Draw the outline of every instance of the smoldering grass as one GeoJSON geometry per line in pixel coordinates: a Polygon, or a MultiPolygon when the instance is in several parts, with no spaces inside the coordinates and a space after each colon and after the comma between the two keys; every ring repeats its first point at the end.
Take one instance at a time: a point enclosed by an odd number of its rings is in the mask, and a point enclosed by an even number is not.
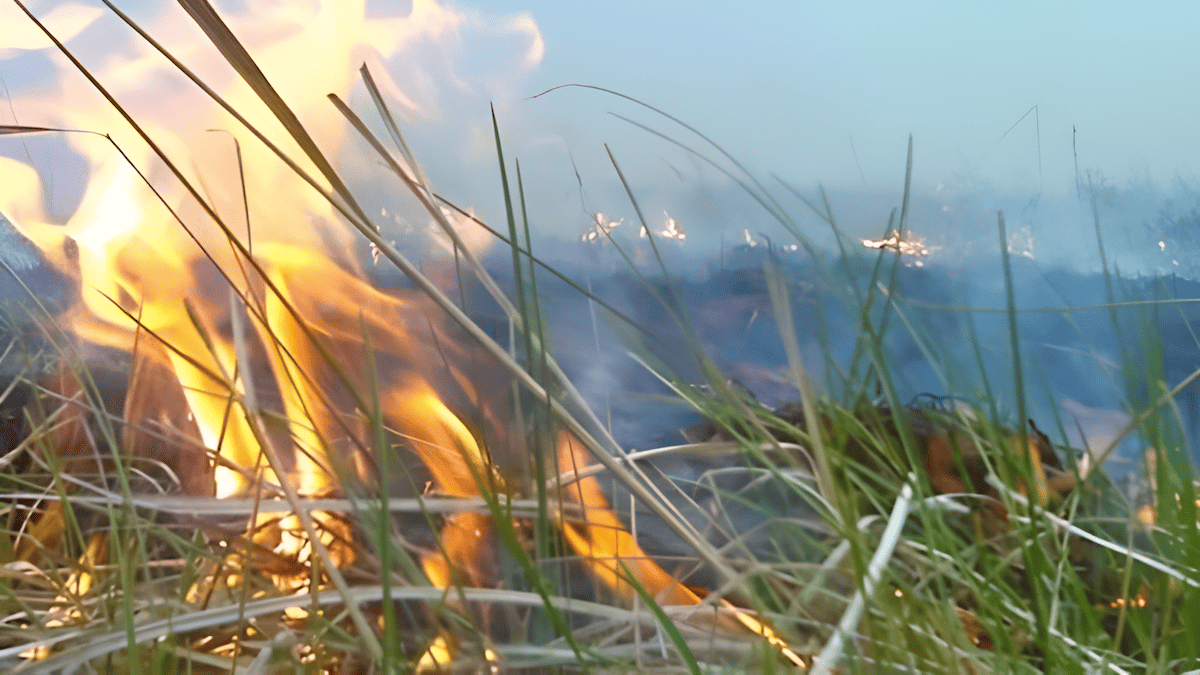
{"type": "MultiPolygon", "coordinates": [[[[523,187],[502,177],[518,302],[502,305],[525,345],[520,355],[494,343],[377,233],[302,126],[204,1],[186,5],[227,58],[277,116],[333,189],[329,192],[227,106],[228,110],[283,159],[504,364],[543,410],[577,432],[604,467],[640,498],[685,541],[697,558],[721,571],[709,605],[728,595],[771,621],[793,645],[828,646],[837,619],[856,596],[862,623],[843,652],[845,665],[856,670],[903,668],[933,672],[1001,668],[1023,672],[1082,660],[1099,668],[1169,672],[1187,653],[1185,602],[1194,601],[1194,565],[1179,561],[1197,549],[1191,472],[1168,452],[1175,399],[1198,375],[1170,388],[1160,384],[1164,353],[1140,327],[1148,381],[1136,385],[1155,393],[1129,422],[1158,448],[1156,503],[1162,517],[1148,535],[1154,556],[1099,529],[1091,493],[1074,494],[1056,511],[1023,503],[1012,484],[1034,485],[1036,469],[1027,455],[1009,456],[1011,435],[1028,436],[1023,412],[1014,421],[1001,419],[1003,393],[992,390],[978,339],[969,341],[983,381],[985,416],[957,410],[945,416],[968,436],[994,476],[1013,530],[972,537],[970,516],[957,512],[986,499],[933,494],[924,476],[915,481],[914,515],[887,535],[896,552],[885,567],[872,564],[883,513],[903,495],[908,471],[922,471],[921,449],[906,417],[883,341],[894,329],[907,331],[950,389],[965,367],[922,326],[897,286],[898,254],[884,284],[884,254],[877,255],[865,290],[856,281],[855,255],[845,246],[826,198],[808,205],[835,231],[845,269],[821,267],[820,276],[846,291],[839,299],[861,326],[850,369],[831,362],[827,371],[841,373],[842,402],[806,388],[784,270],[772,267],[772,300],[805,414],[804,425],[792,425],[740,396],[691,340],[712,393],[699,391],[648,358],[642,359],[690,405],[721,423],[731,441],[617,455],[615,444],[589,410],[577,420],[556,396],[582,400],[552,362],[542,327],[523,187]],[[718,549],[682,513],[689,500],[659,490],[635,464],[659,455],[724,452],[730,447],[745,455],[762,483],[777,481],[785,491],[821,508],[827,527],[810,537],[808,559],[795,559],[791,540],[757,552],[740,536],[718,549]],[[1121,571],[1119,598],[1075,568],[1068,549],[1076,537],[1104,548],[1104,564],[1121,571]],[[1142,584],[1150,590],[1153,616],[1129,605],[1142,584]],[[1104,624],[1116,600],[1123,600],[1115,630],[1104,624]],[[807,453],[809,472],[800,474],[791,458],[807,453]],[[870,459],[849,455],[851,444],[867,449],[870,459]],[[882,395],[879,405],[868,395],[873,384],[882,395]],[[973,634],[967,617],[985,627],[973,634]],[[1033,595],[1034,612],[1021,607],[1033,595]]],[[[637,643],[607,642],[601,628],[623,623],[666,630],[675,648],[667,659],[697,672],[703,638],[685,624],[680,608],[660,607],[644,596],[652,615],[566,597],[543,568],[556,550],[543,533],[532,557],[512,525],[514,517],[530,519],[549,531],[552,478],[580,479],[562,467],[536,469],[535,494],[520,500],[485,490],[478,499],[391,499],[385,488],[376,499],[300,499],[283,479],[288,505],[314,537],[311,511],[358,512],[374,545],[381,584],[348,586],[318,549],[336,591],[311,589],[307,597],[244,598],[233,607],[210,607],[190,614],[134,623],[131,617],[152,607],[143,596],[165,583],[135,571],[155,562],[151,542],[168,542],[183,561],[179,587],[185,589],[221,562],[202,541],[173,534],[151,515],[189,507],[193,513],[262,514],[285,508],[281,503],[196,499],[183,506],[172,497],[135,494],[124,480],[137,472],[115,454],[116,490],[106,484],[74,497],[64,488],[90,482],[49,463],[41,474],[13,475],[11,498],[30,498],[50,488],[57,502],[100,508],[110,524],[115,563],[95,570],[115,613],[79,627],[41,628],[23,643],[0,649],[2,664],[37,646],[64,645],[50,660],[27,662],[21,672],[46,672],[124,653],[130,670],[142,667],[137,650],[167,636],[211,632],[297,607],[342,607],[299,638],[330,642],[395,670],[421,654],[396,640],[394,603],[420,602],[468,641],[487,642],[482,629],[445,607],[448,591],[467,604],[482,602],[548,612],[562,642],[494,645],[511,662],[584,668],[641,663],[637,643]],[[534,591],[423,587],[416,564],[396,542],[389,515],[400,510],[424,514],[491,513],[507,549],[532,582],[534,591]],[[382,643],[359,607],[384,602],[382,643]],[[612,623],[578,627],[569,619],[582,614],[612,623]],[[343,615],[357,624],[355,636],[342,630],[343,615]]],[[[407,166],[391,167],[440,225],[454,230],[365,70],[364,81],[407,166]]],[[[355,394],[371,433],[367,446],[390,457],[379,399],[378,377],[368,355],[368,385],[360,391],[339,368],[340,355],[322,351],[321,358],[355,394]]],[[[740,175],[734,178],[806,248],[804,232],[776,197],[726,154],[740,175]]],[[[175,643],[171,652],[190,664],[224,667],[268,663],[270,641],[227,661],[175,643]]],[[[119,432],[88,382],[86,403],[101,431],[93,446],[117,450],[119,432]]],[[[1013,370],[1023,367],[1017,318],[1025,312],[1011,297],[1012,272],[1004,267],[1013,370]]],[[[253,389],[231,399],[230,408],[255,419],[264,449],[272,448],[253,389]]],[[[46,410],[28,445],[47,443],[63,413],[46,410]]],[[[63,510],[69,537],[80,550],[87,538],[72,509],[63,510]]],[[[57,565],[30,587],[65,587],[65,568],[57,565]]],[[[1113,281],[1104,265],[1114,330],[1122,330],[1113,281]]],[[[10,593],[35,624],[43,618],[22,591],[10,593]]],[[[249,367],[244,327],[236,338],[238,371],[249,367]]],[[[746,500],[733,491],[715,500],[724,512],[746,500]]],[[[240,298],[253,321],[263,321],[258,298],[240,298]]],[[[255,258],[226,227],[229,242],[252,267],[255,258]]],[[[1014,375],[1016,408],[1025,409],[1023,377],[1014,375]]],[[[670,288],[662,306],[673,313],[684,305],[670,288]]],[[[638,203],[613,156],[612,161],[641,220],[638,203]]],[[[214,373],[235,392],[236,373],[214,373]]],[[[1144,535],[1130,524],[1121,531],[1131,541],[1144,535]]],[[[758,657],[771,672],[774,655],[767,649],[758,657]]],[[[1096,477],[1082,487],[1112,492],[1096,477]]],[[[669,264],[651,237],[664,277],[669,264]]],[[[908,204],[912,144],[903,197],[908,204]]],[[[677,313],[678,325],[688,337],[687,316],[677,313]]],[[[94,597],[71,599],[81,611],[94,597]]],[[[357,127],[348,107],[333,103],[357,127]]],[[[180,62],[178,69],[204,87],[180,62]]],[[[287,351],[279,339],[268,348],[287,351]]],[[[764,514],[780,523],[787,515],[764,514]]]]}

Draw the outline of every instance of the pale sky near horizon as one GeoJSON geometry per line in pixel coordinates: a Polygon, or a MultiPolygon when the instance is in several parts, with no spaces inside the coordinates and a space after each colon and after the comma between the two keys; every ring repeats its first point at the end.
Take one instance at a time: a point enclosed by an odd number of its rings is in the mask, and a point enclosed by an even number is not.
{"type": "MultiPolygon", "coordinates": [[[[448,0],[448,5],[478,12],[487,23],[528,11],[545,41],[544,58],[533,70],[514,74],[513,95],[528,95],[569,81],[607,87],[664,109],[707,133],[756,171],[777,173],[799,184],[823,183],[838,188],[893,186],[902,170],[907,135],[914,134],[917,185],[928,189],[964,177],[998,191],[1066,192],[1074,189],[1076,152],[1080,171],[1093,171],[1119,183],[1133,179],[1168,184],[1176,177],[1196,179],[1192,157],[1200,147],[1200,126],[1193,123],[1192,112],[1200,108],[1200,62],[1189,53],[1200,18],[1200,2],[1138,3],[1018,0],[1004,3],[863,0],[850,2],[753,2],[740,5],[704,0],[565,2],[557,0],[448,0]]],[[[446,54],[463,74],[493,71],[504,61],[505,29],[477,28],[446,54]]],[[[173,2],[130,0],[116,3],[142,16],[179,11],[173,2]]],[[[556,106],[607,105],[606,99],[576,91],[557,95],[556,106]]],[[[366,0],[370,11],[404,16],[404,3],[366,0]]],[[[282,16],[286,4],[239,0],[255,6],[282,16]]],[[[72,3],[32,1],[41,14],[72,3]]]]}
{"type": "MultiPolygon", "coordinates": [[[[413,102],[405,133],[439,186],[495,223],[502,220],[488,106],[494,102],[511,156],[521,158],[535,218],[545,231],[578,241],[596,210],[632,219],[631,206],[616,180],[605,143],[625,167],[652,218],[680,217],[692,238],[726,242],[761,228],[761,210],[741,204],[735,187],[694,158],[609,113],[613,111],[701,146],[664,119],[612,96],[570,88],[531,102],[527,96],[572,81],[606,87],[658,107],[704,132],[769,184],[775,176],[806,192],[821,184],[845,196],[833,205],[843,213],[862,207],[841,222],[855,233],[879,231],[903,184],[908,134],[914,142],[913,193],[932,199],[917,214],[923,232],[994,229],[996,209],[1043,196],[1036,209],[1012,214],[1014,227],[1031,226],[1041,255],[1079,260],[1070,243],[1092,231],[1090,213],[1076,197],[1076,168],[1110,186],[1152,183],[1168,194],[1176,177],[1193,186],[1200,130],[1191,117],[1200,107],[1200,62],[1188,52],[1200,15],[1200,3],[1014,2],[995,4],[922,0],[903,4],[879,0],[833,3],[761,2],[738,5],[701,0],[578,2],[515,0],[418,0],[418,12],[432,21],[416,30],[404,22],[411,8],[391,0],[361,0],[386,29],[337,25],[348,34],[317,42],[334,50],[355,39],[376,40],[384,33],[402,34],[395,51],[373,66],[413,102]]],[[[16,29],[0,47],[0,72],[13,103],[0,117],[31,123],[81,125],[97,132],[122,126],[91,118],[56,120],[72,107],[104,105],[52,49],[24,53],[16,29]],[[63,82],[64,105],[47,98],[40,109],[24,97],[63,82]]],[[[119,76],[121,60],[150,50],[93,0],[74,4],[95,19],[71,44],[92,64],[111,64],[125,100],[141,100],[149,115],[166,119],[196,114],[187,102],[164,107],[150,70],[130,68],[141,79],[119,76]]],[[[272,39],[285,39],[319,15],[316,2],[238,0],[216,3],[259,50],[272,39]]],[[[154,29],[197,33],[176,3],[163,0],[118,1],[154,29]]],[[[56,187],[45,191],[54,217],[70,215],[78,171],[59,161],[56,187]]],[[[336,84],[299,80],[315,96],[305,121],[337,119],[323,93],[336,84]]],[[[356,110],[370,111],[352,59],[334,64],[353,84],[345,93],[356,110]]],[[[1155,217],[1158,205],[1148,200],[1107,218],[1116,227],[1155,217]]],[[[1152,245],[1134,269],[1173,269],[1173,253],[1152,245]]],[[[45,18],[71,3],[40,0],[34,10],[45,18]]],[[[28,23],[0,0],[0,16],[11,25],[28,23]]],[[[309,72],[286,58],[280,72],[292,76],[309,72]]],[[[6,152],[23,159],[26,147],[10,141],[6,152]]]]}
{"type": "Polygon", "coordinates": [[[797,2],[643,2],[569,3],[541,0],[462,1],[463,5],[490,11],[530,10],[546,41],[545,60],[530,78],[530,90],[573,81],[609,87],[659,106],[708,133],[757,170],[777,172],[801,183],[820,181],[839,187],[893,185],[902,171],[907,134],[914,134],[917,183],[930,188],[966,172],[999,190],[1062,192],[1075,189],[1072,127],[1076,128],[1079,169],[1097,172],[1117,182],[1148,178],[1160,184],[1195,179],[1193,156],[1200,147],[1200,128],[1192,117],[1200,105],[1200,62],[1190,52],[1200,20],[1200,2],[1141,3],[1042,1],[987,3],[928,0],[906,3],[881,1],[825,3],[797,2]]]}
{"type": "MultiPolygon", "coordinates": [[[[506,220],[488,106],[495,103],[511,172],[520,158],[534,233],[552,241],[538,250],[588,267],[608,254],[614,269],[628,269],[606,245],[583,244],[598,210],[628,223],[617,233],[642,251],[633,205],[617,179],[607,150],[620,162],[651,228],[677,218],[689,237],[671,242],[671,271],[703,275],[749,237],[791,246],[781,226],[717,170],[608,112],[615,112],[681,137],[680,129],[618,98],[573,88],[531,101],[529,95],[569,82],[606,87],[657,106],[710,136],[781,194],[807,237],[829,236],[830,230],[773,178],[810,195],[818,183],[830,188],[841,231],[853,236],[879,236],[900,196],[909,133],[914,141],[914,202],[906,229],[928,238],[947,279],[976,304],[1002,307],[996,210],[1008,216],[1009,250],[1047,270],[1056,265],[1094,274],[1100,266],[1090,206],[1077,196],[1073,127],[1080,170],[1117,187],[1152,182],[1167,192],[1114,190],[1102,206],[1109,266],[1134,274],[1180,273],[1200,279],[1194,218],[1173,239],[1149,227],[1177,176],[1190,184],[1176,207],[1185,215],[1198,201],[1193,156],[1200,147],[1198,73],[1200,63],[1189,53],[1200,18],[1200,3],[938,2],[747,3],[524,0],[414,0],[416,11],[394,0],[232,0],[215,2],[298,115],[359,179],[365,205],[387,236],[420,247],[433,224],[420,208],[399,215],[406,194],[369,149],[350,134],[325,95],[336,91],[386,139],[356,69],[366,58],[398,113],[409,141],[439,191],[503,229],[506,220]]],[[[176,161],[216,180],[205,184],[241,214],[230,136],[208,132],[242,130],[96,0],[31,0],[75,52],[159,138],[176,161]]],[[[135,225],[162,238],[160,207],[112,148],[95,135],[0,137],[0,210],[14,223],[78,224],[100,246],[135,225]]],[[[10,99],[0,107],[0,123],[61,126],[105,134],[179,196],[158,160],[95,92],[7,0],[0,0],[0,77],[10,99]]],[[[254,211],[245,220],[278,226],[271,235],[311,241],[330,210],[252,139],[242,135],[254,211]]],[[[158,37],[255,111],[258,104],[173,0],[116,0],[158,37]]],[[[1111,404],[1098,395],[1086,405],[1111,404]]]]}

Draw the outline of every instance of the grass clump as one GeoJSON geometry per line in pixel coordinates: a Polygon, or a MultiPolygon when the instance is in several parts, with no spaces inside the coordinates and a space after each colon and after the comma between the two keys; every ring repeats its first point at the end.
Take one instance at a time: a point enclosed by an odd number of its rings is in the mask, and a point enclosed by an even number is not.
{"type": "MultiPolygon", "coordinates": [[[[800,267],[770,250],[757,262],[786,365],[792,401],[766,406],[708,356],[683,294],[614,153],[608,154],[648,240],[659,272],[628,271],[674,331],[666,342],[700,377],[685,377],[669,366],[654,332],[604,304],[618,329],[643,338],[629,349],[680,403],[710,420],[687,430],[688,443],[630,453],[620,447],[556,362],[539,284],[551,272],[535,257],[520,166],[505,160],[500,125],[492,118],[509,248],[515,291],[510,298],[461,238],[446,202],[432,189],[366,67],[362,82],[396,150],[390,150],[349,105],[332,95],[331,103],[453,243],[459,289],[472,276],[504,313],[508,338],[498,340],[385,238],[304,126],[207,1],[183,1],[193,20],[284,129],[293,157],[119,11],[111,8],[282,162],[412,284],[385,294],[346,268],[236,231],[145,129],[61,43],[55,43],[154,151],[217,237],[195,236],[193,219],[170,211],[198,248],[186,269],[219,281],[220,292],[173,299],[170,322],[133,296],[109,298],[123,314],[128,348],[115,349],[64,331],[51,312],[34,313],[57,368],[46,377],[38,354],[4,396],[26,425],[0,464],[0,488],[10,504],[1,538],[0,665],[14,672],[482,672],[486,670],[924,672],[1186,672],[1196,669],[1197,545],[1195,478],[1175,398],[1195,376],[1168,387],[1156,312],[1183,311],[1155,285],[1149,302],[1121,300],[1121,280],[1105,271],[1109,310],[1122,353],[1131,432],[1149,448],[1138,495],[1097,468],[1115,447],[1070,449],[1062,419],[1032,421],[1025,396],[1031,376],[1002,213],[997,220],[1005,295],[1003,348],[1011,365],[997,373],[977,332],[977,307],[955,312],[967,345],[950,345],[921,319],[934,309],[906,296],[903,280],[912,166],[911,139],[903,199],[874,254],[844,236],[823,193],[805,203],[833,232],[839,253],[831,260],[775,195],[714,144],[719,162],[646,126],[729,175],[796,240],[819,298],[818,322],[840,315],[853,327],[853,345],[835,345],[818,330],[824,382],[804,359],[796,310],[800,267]],[[899,336],[919,354],[943,384],[945,395],[911,398],[889,347],[899,336]],[[317,274],[330,301],[294,282],[317,274]],[[213,497],[221,475],[234,487],[213,497]]],[[[5,133],[45,133],[45,129],[11,127],[5,133]]]]}

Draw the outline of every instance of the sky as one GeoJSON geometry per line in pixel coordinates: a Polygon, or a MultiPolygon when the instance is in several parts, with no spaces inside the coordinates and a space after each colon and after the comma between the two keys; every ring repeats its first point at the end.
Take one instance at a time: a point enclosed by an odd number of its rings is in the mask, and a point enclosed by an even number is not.
{"type": "MultiPolygon", "coordinates": [[[[826,186],[845,229],[862,236],[880,232],[891,209],[900,204],[908,139],[912,135],[914,200],[910,227],[939,245],[938,257],[968,261],[952,282],[974,287],[977,306],[1003,306],[996,254],[996,211],[1005,210],[1010,250],[1033,278],[1057,267],[1093,273],[1101,269],[1094,222],[1098,215],[1108,247],[1106,263],[1128,274],[1200,273],[1195,254],[1195,221],[1181,218],[1195,206],[1200,129],[1194,118],[1200,107],[1200,61],[1193,56],[1200,4],[1048,1],[974,2],[949,1],[749,2],[574,2],[504,0],[477,5],[496,11],[529,11],[546,42],[542,64],[528,74],[520,91],[539,92],[564,83],[587,83],[623,93],[677,116],[720,144],[766,184],[788,183],[811,196],[817,185],[826,186]],[[1186,233],[1154,229],[1163,218],[1190,223],[1186,233]],[[983,249],[989,256],[981,267],[973,252],[983,249]],[[1096,213],[1085,190],[1092,182],[1096,213]]],[[[657,209],[669,210],[693,235],[707,227],[723,230],[722,246],[767,226],[744,215],[759,210],[709,171],[690,166],[657,137],[607,114],[612,111],[696,142],[678,127],[611,96],[575,89],[512,105],[511,116],[531,118],[581,165],[590,153],[592,178],[613,172],[594,149],[607,142],[642,195],[658,196],[657,209]],[[675,168],[711,193],[663,190],[677,179],[675,168]]],[[[1121,407],[1096,364],[1083,357],[1065,368],[1066,323],[1049,328],[1031,320],[1028,348],[1050,372],[1066,418],[1080,421],[1084,405],[1121,407]]],[[[1194,357],[1169,347],[1168,381],[1175,382],[1194,365],[1194,357]]],[[[1079,304],[1099,302],[1101,287],[1070,276],[1058,290],[1094,294],[1079,304]]],[[[1039,285],[1022,302],[1061,305],[1063,298],[1039,285]]],[[[630,216],[614,190],[603,203],[611,217],[630,216]]],[[[798,207],[806,233],[821,228],[806,208],[798,207]]],[[[1122,418],[1111,409],[1097,408],[1099,427],[1122,418]]],[[[1094,339],[1097,315],[1075,317],[1094,339]]],[[[594,207],[601,192],[593,183],[585,196],[594,207]]],[[[567,167],[558,164],[565,184],[574,180],[567,167]]]]}
{"type": "Polygon", "coordinates": [[[566,82],[587,82],[626,93],[678,115],[715,138],[756,169],[841,187],[893,183],[902,170],[907,134],[914,134],[918,183],[930,189],[966,172],[1005,190],[1073,191],[1076,143],[1080,170],[1100,171],[1118,181],[1138,176],[1169,182],[1177,174],[1194,179],[1193,155],[1200,144],[1200,128],[1193,123],[1200,63],[1190,53],[1200,9],[1195,3],[1031,2],[925,2],[760,2],[735,5],[715,2],[490,2],[478,6],[532,12],[546,40],[546,59],[530,81],[530,90],[566,82]]]}
{"type": "MultiPolygon", "coordinates": [[[[369,0],[359,46],[384,57],[365,60],[384,81],[418,156],[442,190],[493,221],[503,217],[488,106],[494,105],[509,157],[521,159],[538,231],[571,240],[586,234],[596,211],[630,223],[634,216],[612,166],[615,158],[657,224],[674,217],[695,241],[709,247],[767,228],[730,180],[705,162],[721,154],[666,118],[611,94],[576,88],[528,98],[557,85],[579,83],[607,88],[673,115],[703,133],[776,191],[793,188],[811,197],[823,185],[848,231],[857,236],[878,232],[902,190],[909,135],[913,142],[914,228],[945,238],[950,230],[979,229],[1003,207],[1042,244],[1042,255],[1073,259],[1070,243],[1087,233],[1092,214],[1078,187],[1090,181],[1109,190],[1149,185],[1185,214],[1195,198],[1171,192],[1196,180],[1192,156],[1200,145],[1200,128],[1191,118],[1200,107],[1199,62],[1187,52],[1200,16],[1196,3],[1024,2],[758,2],[737,6],[714,2],[565,2],[525,0],[383,2],[369,0]],[[698,152],[683,150],[635,125],[644,124],[698,152]]],[[[145,52],[138,39],[91,0],[77,3],[31,2],[54,26],[73,26],[63,15],[93,17],[71,44],[96,62],[145,52]]],[[[36,108],[21,98],[61,78],[49,66],[56,57],[21,50],[24,32],[13,28],[0,53],[0,76],[15,103],[0,117],[33,121],[55,114],[56,105],[36,108]]],[[[316,2],[236,1],[218,3],[244,35],[263,43],[319,16],[316,2]]],[[[352,77],[299,79],[316,97],[306,120],[323,127],[334,114],[319,92],[340,90],[360,112],[371,108],[352,72],[364,51],[356,47],[351,58],[329,62],[352,77]]],[[[187,33],[188,21],[173,2],[140,0],[116,3],[158,31],[187,33]]],[[[1115,225],[1135,224],[1162,211],[1159,204],[1104,204],[1115,225]]],[[[355,41],[353,29],[314,47],[335,51],[355,41]]],[[[124,83],[143,98],[160,99],[161,93],[145,82],[124,83]]],[[[64,84],[74,106],[88,87],[64,84]]],[[[9,5],[3,15],[10,26],[25,22],[9,5]]],[[[1140,267],[1172,266],[1169,255],[1140,267]]],[[[304,74],[292,59],[281,67],[304,74]]]]}
{"type": "MultiPolygon", "coordinates": [[[[913,136],[913,194],[929,201],[915,206],[916,223],[949,247],[955,238],[942,231],[994,228],[996,209],[1004,209],[1019,227],[1031,227],[1046,262],[1097,268],[1099,261],[1092,249],[1081,252],[1077,241],[1094,238],[1087,182],[1113,193],[1134,185],[1142,190],[1100,204],[1105,223],[1119,238],[1165,212],[1186,214],[1196,197],[1177,188],[1195,183],[1200,130],[1192,118],[1200,105],[1200,63],[1189,52],[1200,11],[1196,3],[1030,2],[760,2],[735,5],[715,2],[633,2],[577,3],[506,1],[464,4],[490,13],[529,12],[545,41],[544,57],[511,93],[536,93],[567,82],[597,85],[635,98],[680,118],[714,140],[764,182],[783,181],[811,195],[819,184],[830,190],[845,227],[857,236],[878,231],[902,192],[908,137],[913,136]]],[[[552,169],[546,182],[584,165],[584,181],[613,174],[603,144],[608,144],[645,194],[662,190],[687,161],[650,134],[612,115],[627,116],[701,148],[705,145],[662,118],[608,95],[576,89],[561,90],[534,101],[518,101],[505,111],[531,128],[528,148],[554,148],[539,159],[552,169]],[[560,163],[567,152],[578,167],[560,163]]],[[[736,215],[745,207],[718,184],[707,212],[727,239],[757,226],[736,215]]],[[[1178,271],[1179,253],[1148,251],[1125,269],[1178,271]]],[[[660,194],[652,212],[677,210],[695,224],[694,193],[660,194]]],[[[619,191],[609,191],[605,209],[592,202],[582,211],[619,210],[619,191]]],[[[720,178],[683,171],[689,181],[710,186],[720,178]]],[[[1151,232],[1144,238],[1152,245],[1163,237],[1151,232]]],[[[555,203],[548,187],[542,203],[555,203]]]]}
{"type": "MultiPolygon", "coordinates": [[[[1193,155],[1200,146],[1198,62],[1189,52],[1200,4],[885,2],[693,2],[392,1],[233,0],[216,4],[288,103],[351,178],[384,235],[411,246],[431,220],[403,202],[403,190],[325,98],[335,92],[382,138],[388,138],[356,72],[367,63],[437,191],[496,226],[505,222],[491,111],[495,111],[511,182],[520,174],[532,229],[542,256],[611,271],[628,271],[612,250],[582,242],[600,221],[623,223],[614,234],[637,242],[637,215],[625,185],[666,246],[674,272],[706,274],[733,246],[790,240],[737,182],[761,181],[818,244],[830,245],[829,230],[796,195],[812,200],[823,186],[842,229],[852,236],[879,236],[901,199],[909,137],[913,146],[912,199],[906,228],[928,239],[929,248],[983,304],[997,304],[997,209],[1006,213],[1009,251],[1040,266],[1093,273],[1101,269],[1088,184],[1109,250],[1107,263],[1129,274],[1175,272],[1200,279],[1193,155]],[[602,87],[643,103],[583,87],[547,90],[570,82],[602,87]],[[715,146],[661,113],[673,116],[706,136],[715,146]],[[977,272],[981,251],[993,272],[977,272]],[[686,245],[663,232],[687,232],[686,245]]],[[[242,215],[231,139],[239,135],[251,194],[250,221],[281,224],[269,236],[312,244],[336,214],[311,192],[286,186],[296,178],[116,18],[93,1],[34,0],[31,5],[204,188],[219,212],[242,215]]],[[[98,253],[125,229],[140,226],[156,245],[166,244],[165,213],[107,141],[93,133],[0,138],[0,212],[25,234],[65,231],[98,253]]],[[[107,135],[169,200],[187,200],[146,146],[7,0],[0,0],[0,78],[7,100],[0,108],[0,123],[76,128],[107,135]]],[[[173,1],[117,2],[203,78],[249,110],[258,104],[173,1]]],[[[258,111],[256,118],[276,140],[285,135],[258,111]]],[[[1097,394],[1087,405],[1112,404],[1097,394]]]]}

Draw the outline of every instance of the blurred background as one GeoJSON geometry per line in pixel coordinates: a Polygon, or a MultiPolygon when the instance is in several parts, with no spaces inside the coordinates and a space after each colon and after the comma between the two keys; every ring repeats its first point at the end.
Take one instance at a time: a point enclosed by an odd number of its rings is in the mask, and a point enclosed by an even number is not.
{"type": "MultiPolygon", "coordinates": [[[[1017,2],[995,7],[947,2],[759,3],[744,7],[712,2],[288,2],[215,3],[301,118],[335,155],[385,233],[433,270],[451,258],[447,244],[324,98],[336,91],[386,139],[355,69],[367,63],[439,194],[501,228],[504,212],[490,108],[494,110],[509,162],[518,159],[536,253],[655,329],[671,332],[613,244],[623,246],[638,268],[660,276],[614,160],[663,250],[667,273],[680,280],[714,358],[767,404],[781,404],[794,394],[779,382],[784,363],[761,275],[761,262],[774,254],[792,276],[805,352],[832,393],[838,386],[820,366],[826,354],[845,360],[857,330],[837,300],[839,283],[863,285],[890,217],[902,203],[909,136],[913,147],[911,193],[903,227],[922,252],[901,256],[899,279],[909,299],[943,309],[914,308],[914,316],[929,324],[925,337],[962,363],[931,364],[919,341],[896,324],[888,339],[907,394],[980,394],[966,319],[974,315],[997,396],[1013,401],[1003,314],[946,310],[1005,306],[996,211],[1004,210],[1020,309],[1098,305],[1110,297],[1102,269],[1121,275],[1114,287],[1121,298],[1196,298],[1200,196],[1192,158],[1200,144],[1195,61],[1187,55],[1200,7],[1175,2],[1135,8],[1119,3],[1017,2]],[[844,259],[830,225],[809,204],[825,199],[850,251],[844,259]],[[807,251],[763,205],[764,198],[785,213],[813,249],[807,251]]],[[[1146,377],[1173,387],[1200,365],[1189,305],[1166,305],[1148,314],[1058,311],[1021,314],[1031,415],[1059,419],[1068,443],[1108,438],[1129,420],[1124,410],[1158,396],[1146,377]],[[1139,344],[1147,335],[1162,337],[1161,370],[1122,362],[1124,340],[1139,344]]],[[[95,2],[30,2],[29,6],[156,133],[216,192],[227,186],[233,146],[221,131],[237,128],[111,12],[95,2]]],[[[63,228],[95,251],[146,213],[128,213],[104,196],[113,185],[137,193],[138,183],[106,141],[91,134],[0,137],[0,209],[15,229],[45,248],[46,226],[63,228]]],[[[0,123],[72,128],[107,134],[160,184],[169,182],[143,145],[17,8],[5,2],[0,13],[6,36],[0,51],[0,123]]],[[[615,411],[620,440],[642,445],[690,421],[686,415],[652,414],[640,394],[662,393],[578,292],[546,282],[546,303],[570,308],[553,314],[565,360],[597,406],[615,411]]],[[[175,2],[115,3],[217,87],[239,88],[175,2]]],[[[312,228],[288,229],[289,235],[319,241],[331,215],[309,205],[312,228]]],[[[381,282],[401,283],[356,242],[351,254],[381,282]]],[[[1178,416],[1194,436],[1197,407],[1185,391],[1178,416]]],[[[463,220],[474,246],[487,255],[490,238],[463,220]]],[[[492,247],[491,262],[502,276],[506,250],[492,247]]]]}

